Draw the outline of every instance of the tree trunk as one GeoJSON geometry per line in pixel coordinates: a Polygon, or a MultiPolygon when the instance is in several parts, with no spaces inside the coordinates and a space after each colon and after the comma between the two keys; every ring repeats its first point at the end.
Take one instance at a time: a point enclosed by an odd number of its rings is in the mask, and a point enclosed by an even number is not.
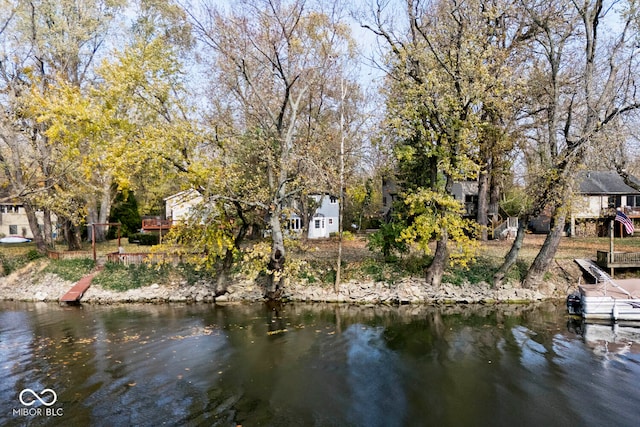
{"type": "Polygon", "coordinates": [[[98,204],[95,195],[89,195],[87,202],[87,224],[89,225],[88,232],[89,233],[88,238],[90,242],[92,239],[92,233],[96,233],[95,240],[99,241],[98,237],[99,233],[99,227],[91,227],[91,224],[98,224],[98,204]]]}
{"type": "Polygon", "coordinates": [[[490,217],[490,221],[493,222],[497,221],[499,217],[500,187],[498,183],[494,172],[490,177],[489,191],[489,195],[488,216],[490,217]]]}
{"type": "Polygon", "coordinates": [[[269,220],[271,228],[272,250],[268,267],[271,272],[269,276],[265,297],[269,299],[274,300],[280,299],[284,285],[284,276],[285,254],[284,239],[280,222],[280,209],[276,209],[272,213],[269,220]]]}
{"type": "MultiPolygon", "coordinates": [[[[88,202],[88,220],[89,224],[106,224],[108,221],[112,203],[111,186],[105,184],[103,190],[100,195],[100,202],[95,195],[91,197],[88,202]]],[[[96,242],[102,242],[106,240],[108,229],[108,225],[102,225],[92,228],[95,232],[95,238],[96,242]]]]}
{"type": "Polygon", "coordinates": [[[480,241],[488,241],[488,212],[489,208],[488,199],[489,173],[485,170],[482,170],[479,176],[478,185],[478,201],[476,222],[481,226],[481,230],[480,241]]]}
{"type": "Polygon", "coordinates": [[[229,272],[233,264],[233,252],[234,251],[227,249],[223,261],[222,265],[220,269],[217,273],[214,292],[214,296],[217,297],[223,295],[227,293],[228,283],[229,282],[228,277],[229,272]]]}
{"type": "MultiPolygon", "coordinates": [[[[234,257],[234,250],[227,249],[223,261],[221,268],[216,277],[216,285],[214,290],[214,294],[216,297],[227,293],[229,280],[229,273],[233,265],[234,257]]],[[[246,221],[240,203],[234,202],[239,217],[241,221],[240,227],[234,239],[234,246],[236,250],[238,250],[248,231],[249,225],[246,221]]]]}
{"type": "Polygon", "coordinates": [[[521,249],[526,232],[526,224],[528,221],[528,217],[519,219],[516,237],[510,250],[506,256],[503,263],[494,275],[493,280],[494,287],[500,286],[505,276],[517,260],[520,248],[521,249]]]}
{"type": "Polygon", "coordinates": [[[441,283],[449,256],[447,245],[448,237],[446,230],[442,232],[442,237],[437,241],[435,253],[431,265],[427,268],[426,275],[426,279],[427,283],[435,287],[439,287],[441,283]]]}
{"type": "MultiPolygon", "coordinates": [[[[111,194],[111,186],[107,185],[102,194],[101,200],[98,213],[98,223],[103,224],[109,223],[108,222],[113,198],[111,194]]],[[[104,226],[97,227],[96,236],[96,241],[105,241],[110,226],[106,225],[104,226]]]]}
{"type": "Polygon", "coordinates": [[[80,231],[79,227],[75,225],[72,221],[68,219],[64,221],[64,228],[65,238],[67,242],[68,250],[71,251],[82,250],[82,240],[80,231]]]}
{"type": "Polygon", "coordinates": [[[51,218],[51,211],[45,208],[43,211],[43,238],[47,247],[52,248],[54,245],[53,232],[53,228],[51,218]]]}
{"type": "Polygon", "coordinates": [[[551,263],[557,251],[565,225],[565,213],[558,215],[555,219],[555,225],[547,237],[533,263],[528,270],[527,275],[523,283],[525,288],[534,288],[540,284],[544,275],[548,270],[551,263]]]}
{"type": "Polygon", "coordinates": [[[46,251],[46,243],[44,239],[38,223],[36,212],[32,205],[29,203],[24,203],[23,208],[24,206],[25,211],[31,231],[34,237],[34,241],[38,252],[44,254],[46,251]]]}

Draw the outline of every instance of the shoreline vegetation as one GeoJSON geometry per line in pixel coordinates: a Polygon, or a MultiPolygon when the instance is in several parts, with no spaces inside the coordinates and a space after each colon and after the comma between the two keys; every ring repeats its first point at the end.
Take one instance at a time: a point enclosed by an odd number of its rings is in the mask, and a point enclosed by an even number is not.
{"type": "MultiPolygon", "coordinates": [[[[334,288],[336,240],[308,241],[295,255],[306,262],[297,278],[288,281],[282,301],[301,302],[328,302],[362,304],[487,303],[525,303],[549,299],[563,299],[577,284],[582,273],[573,261],[576,258],[594,258],[597,250],[608,248],[608,238],[563,238],[553,266],[542,285],[535,289],[524,289],[519,281],[545,238],[540,235],[526,235],[519,265],[503,285],[492,287],[491,277],[510,246],[511,241],[491,241],[483,243],[477,259],[468,269],[450,269],[446,274],[442,285],[437,288],[427,285],[421,272],[424,256],[406,255],[388,263],[367,249],[365,237],[357,236],[344,243],[343,281],[337,292],[334,288]]],[[[167,302],[252,302],[264,300],[264,289],[258,280],[250,280],[237,272],[231,280],[225,294],[216,296],[214,279],[186,266],[154,266],[150,265],[126,266],[108,263],[96,277],[82,299],[83,303],[106,304],[132,302],[162,303],[167,302]]],[[[52,260],[34,255],[35,250],[27,244],[2,246],[0,253],[0,300],[40,301],[55,302],[79,280],[95,268],[93,259],[52,260]]],[[[616,242],[617,250],[633,252],[640,246],[640,239],[626,238],[616,242]]],[[[117,248],[117,243],[110,242],[98,246],[98,257],[117,248]]],[[[124,252],[140,252],[141,248],[124,242],[124,252]]]]}

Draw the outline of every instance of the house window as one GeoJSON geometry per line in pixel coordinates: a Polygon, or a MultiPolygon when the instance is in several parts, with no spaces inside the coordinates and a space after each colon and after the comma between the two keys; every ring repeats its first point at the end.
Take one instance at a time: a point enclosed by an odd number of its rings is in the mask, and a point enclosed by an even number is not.
{"type": "Polygon", "coordinates": [[[320,229],[321,227],[321,221],[320,219],[316,219],[314,222],[314,225],[315,229],[320,229]]]}
{"type": "Polygon", "coordinates": [[[18,206],[8,205],[4,205],[0,206],[0,213],[18,213],[19,209],[19,207],[18,206]]]}
{"type": "Polygon", "coordinates": [[[9,225],[9,234],[13,235],[17,235],[18,233],[18,226],[16,225],[9,225]]]}
{"type": "Polygon", "coordinates": [[[330,196],[330,203],[332,204],[336,204],[338,200],[338,198],[334,196],[330,196]]]}
{"type": "Polygon", "coordinates": [[[478,201],[478,196],[476,195],[471,195],[467,194],[466,196],[465,194],[465,203],[477,203],[478,201]]]}
{"type": "Polygon", "coordinates": [[[609,196],[608,199],[608,208],[615,208],[616,206],[616,196],[609,196]]]}
{"type": "Polygon", "coordinates": [[[328,220],[328,224],[331,225],[333,224],[333,218],[329,218],[328,220]]]}
{"type": "Polygon", "coordinates": [[[634,207],[640,207],[640,196],[627,196],[627,206],[634,207]]]}
{"type": "Polygon", "coordinates": [[[289,226],[288,228],[292,230],[296,231],[300,229],[300,219],[298,218],[294,218],[290,219],[288,224],[289,226]]]}

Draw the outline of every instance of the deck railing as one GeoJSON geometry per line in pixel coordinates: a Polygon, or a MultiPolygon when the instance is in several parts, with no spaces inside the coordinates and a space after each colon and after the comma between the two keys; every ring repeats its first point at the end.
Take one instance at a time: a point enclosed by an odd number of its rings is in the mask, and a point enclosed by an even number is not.
{"type": "Polygon", "coordinates": [[[173,225],[173,221],[170,219],[163,220],[159,219],[142,219],[142,230],[168,230],[173,225]]]}
{"type": "Polygon", "coordinates": [[[615,252],[611,254],[607,251],[597,251],[597,264],[603,267],[609,267],[613,266],[618,267],[640,267],[640,252],[615,252]]]}

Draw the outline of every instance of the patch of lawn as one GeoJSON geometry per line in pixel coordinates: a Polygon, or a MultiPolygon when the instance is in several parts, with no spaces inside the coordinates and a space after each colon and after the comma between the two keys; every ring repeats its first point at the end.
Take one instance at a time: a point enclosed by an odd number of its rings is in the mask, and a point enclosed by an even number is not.
{"type": "Polygon", "coordinates": [[[122,264],[114,263],[106,263],[104,269],[93,279],[93,283],[97,284],[105,288],[120,291],[125,291],[131,289],[135,289],[150,285],[154,283],[164,283],[169,276],[169,267],[163,266],[156,266],[144,264],[127,266],[122,264]]]}
{"type": "Polygon", "coordinates": [[[43,271],[45,273],[52,273],[57,275],[63,279],[68,281],[77,282],[84,276],[91,272],[91,271],[95,266],[93,259],[84,258],[82,259],[51,260],[49,264],[43,271]]]}
{"type": "Polygon", "coordinates": [[[41,255],[36,251],[34,243],[22,243],[18,244],[0,244],[0,277],[8,275],[29,263],[29,262],[41,257],[41,255]]]}

